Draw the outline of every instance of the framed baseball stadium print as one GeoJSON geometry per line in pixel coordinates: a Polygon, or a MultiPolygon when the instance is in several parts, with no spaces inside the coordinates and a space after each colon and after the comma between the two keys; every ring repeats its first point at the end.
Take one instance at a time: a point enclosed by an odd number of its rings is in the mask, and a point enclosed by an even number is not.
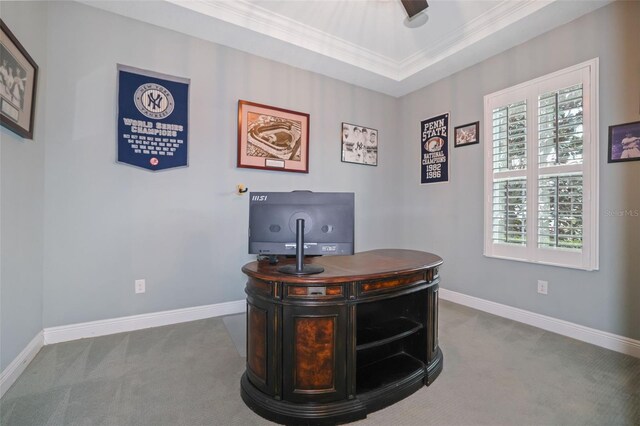
{"type": "Polygon", "coordinates": [[[2,20],[0,21],[0,124],[28,140],[33,138],[35,102],[38,67],[35,62],[11,32],[2,20]]]}
{"type": "Polygon", "coordinates": [[[237,167],[304,173],[308,173],[309,151],[309,114],[255,103],[242,100],[238,101],[238,148],[237,167]]]}
{"type": "Polygon", "coordinates": [[[617,125],[609,126],[608,155],[608,163],[618,162],[635,161],[640,160],[640,121],[617,125]]]}
{"type": "Polygon", "coordinates": [[[343,122],[341,136],[342,149],[341,160],[344,162],[376,166],[378,161],[378,130],[343,122]]]}

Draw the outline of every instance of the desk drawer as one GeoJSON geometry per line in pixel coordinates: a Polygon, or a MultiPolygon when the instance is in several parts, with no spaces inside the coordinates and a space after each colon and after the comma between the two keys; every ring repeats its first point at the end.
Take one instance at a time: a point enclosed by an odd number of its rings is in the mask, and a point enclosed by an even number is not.
{"type": "Polygon", "coordinates": [[[286,289],[286,297],[289,298],[316,299],[327,299],[344,298],[344,290],[342,285],[329,285],[307,286],[288,285],[286,289]]]}
{"type": "Polygon", "coordinates": [[[423,272],[413,274],[404,276],[372,281],[366,281],[359,284],[359,294],[366,295],[382,292],[396,290],[416,284],[425,282],[425,273],[423,272]]]}

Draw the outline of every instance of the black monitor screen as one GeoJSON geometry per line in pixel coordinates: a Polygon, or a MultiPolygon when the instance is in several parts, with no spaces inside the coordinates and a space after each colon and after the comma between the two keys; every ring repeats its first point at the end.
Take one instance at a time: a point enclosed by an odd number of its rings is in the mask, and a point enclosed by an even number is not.
{"type": "Polygon", "coordinates": [[[300,218],[304,219],[304,255],[350,255],[354,253],[354,193],[338,193],[302,191],[291,192],[250,192],[249,233],[249,253],[267,255],[296,255],[296,221],[300,218]]]}

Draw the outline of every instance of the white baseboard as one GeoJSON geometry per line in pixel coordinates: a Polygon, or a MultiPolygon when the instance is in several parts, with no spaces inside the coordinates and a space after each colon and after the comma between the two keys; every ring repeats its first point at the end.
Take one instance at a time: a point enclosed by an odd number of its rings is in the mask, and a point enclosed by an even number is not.
{"type": "MultiPolygon", "coordinates": [[[[0,397],[8,390],[44,345],[143,329],[245,312],[246,308],[246,300],[238,300],[230,302],[109,319],[47,328],[37,334],[34,338],[0,375],[0,397]]],[[[441,299],[453,302],[569,337],[632,356],[640,358],[640,341],[539,314],[441,288],[439,294],[441,299]]]]}
{"type": "Polygon", "coordinates": [[[138,315],[46,328],[38,333],[16,358],[0,373],[0,398],[5,393],[23,372],[39,351],[45,345],[92,337],[100,336],[161,326],[245,312],[246,308],[245,299],[236,301],[138,315]]]}
{"type": "Polygon", "coordinates": [[[85,338],[94,337],[155,327],[203,319],[208,318],[245,312],[247,302],[243,299],[229,302],[144,314],[74,324],[47,328],[44,329],[44,344],[46,345],[85,338]]]}
{"type": "Polygon", "coordinates": [[[5,393],[13,384],[23,372],[31,361],[33,360],[44,344],[43,331],[40,331],[12,362],[0,373],[0,397],[2,397],[5,393]]]}
{"type": "Polygon", "coordinates": [[[576,324],[566,321],[497,303],[442,288],[440,288],[439,293],[441,299],[453,302],[496,315],[533,326],[565,336],[625,354],[640,358],[640,341],[576,324]]]}

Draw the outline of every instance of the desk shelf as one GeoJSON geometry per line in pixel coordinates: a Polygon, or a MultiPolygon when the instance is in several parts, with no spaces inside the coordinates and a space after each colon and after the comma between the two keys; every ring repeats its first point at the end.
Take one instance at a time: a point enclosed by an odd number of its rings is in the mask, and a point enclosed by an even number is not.
{"type": "Polygon", "coordinates": [[[358,395],[388,387],[393,387],[393,385],[423,372],[425,367],[424,363],[407,353],[402,352],[377,361],[365,366],[357,368],[356,377],[356,391],[358,395]]]}
{"type": "Polygon", "coordinates": [[[406,317],[398,317],[385,322],[368,326],[358,330],[356,350],[361,351],[390,343],[396,340],[402,339],[424,328],[422,324],[406,317]]]}
{"type": "Polygon", "coordinates": [[[390,294],[387,298],[361,303],[356,308],[356,395],[363,400],[371,400],[370,396],[380,395],[411,382],[419,381],[425,370],[428,360],[425,325],[427,325],[429,290],[419,285],[410,293],[390,294]]]}

